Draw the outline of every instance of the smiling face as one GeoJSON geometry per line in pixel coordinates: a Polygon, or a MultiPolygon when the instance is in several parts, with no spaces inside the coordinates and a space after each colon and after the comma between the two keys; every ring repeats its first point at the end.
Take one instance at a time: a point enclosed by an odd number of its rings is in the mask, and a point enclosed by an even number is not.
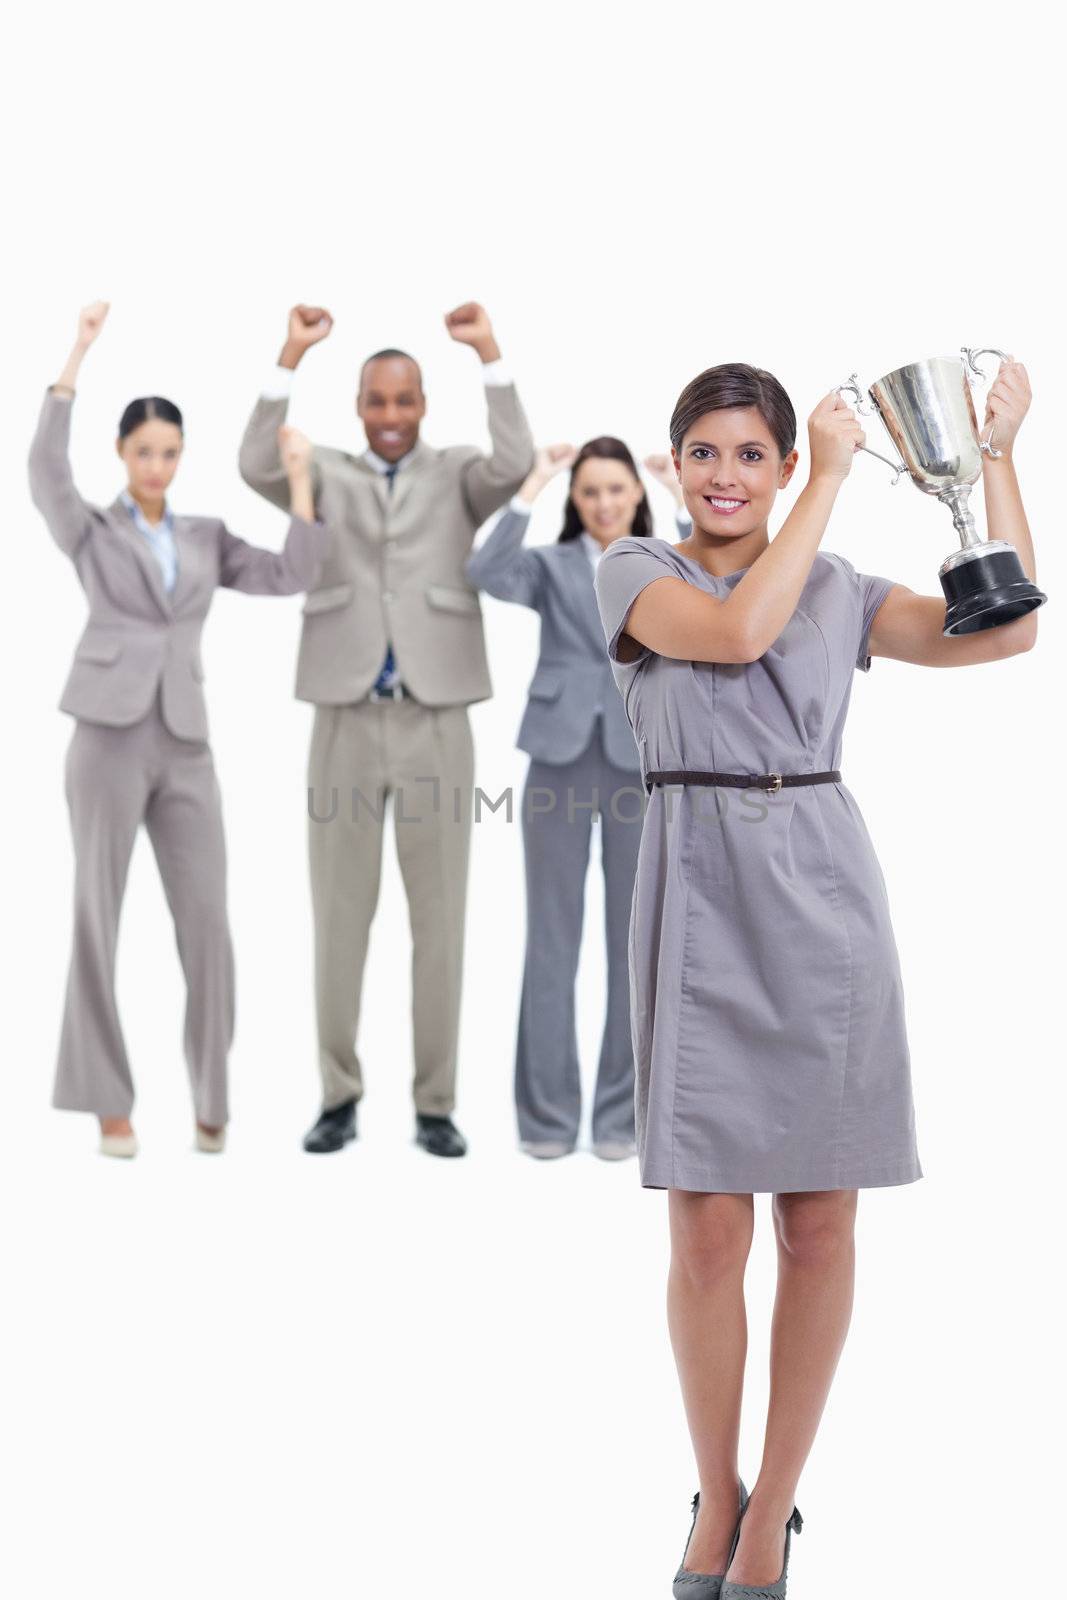
{"type": "Polygon", "coordinates": [[[139,502],[150,504],[164,497],[177,470],[183,447],[182,431],[176,424],[156,418],[148,418],[117,443],[117,451],[127,470],[130,495],[139,502]]]}
{"type": "Polygon", "coordinates": [[[603,545],[630,534],[637,510],[645,496],[644,487],[625,463],[611,458],[591,456],[583,460],[573,475],[570,495],[584,529],[603,545]]]}
{"type": "Polygon", "coordinates": [[[672,449],[685,502],[696,529],[727,541],[765,529],[777,492],[789,482],[799,457],[795,449],[782,459],[771,430],[756,406],[710,411],[698,418],[686,432],[680,450],[672,449]]]}
{"type": "Polygon", "coordinates": [[[412,359],[402,356],[373,358],[364,368],[356,405],[357,413],[364,425],[370,448],[388,462],[397,461],[409,452],[417,442],[420,423],[427,409],[418,367],[412,359]]]}

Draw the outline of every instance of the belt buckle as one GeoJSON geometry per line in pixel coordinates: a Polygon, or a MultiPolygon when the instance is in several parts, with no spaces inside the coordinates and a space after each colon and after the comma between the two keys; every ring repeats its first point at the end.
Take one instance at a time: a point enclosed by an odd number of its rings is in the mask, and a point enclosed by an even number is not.
{"type": "Polygon", "coordinates": [[[766,787],[768,793],[775,794],[781,790],[783,781],[782,774],[775,772],[771,772],[766,775],[768,780],[766,787]]]}

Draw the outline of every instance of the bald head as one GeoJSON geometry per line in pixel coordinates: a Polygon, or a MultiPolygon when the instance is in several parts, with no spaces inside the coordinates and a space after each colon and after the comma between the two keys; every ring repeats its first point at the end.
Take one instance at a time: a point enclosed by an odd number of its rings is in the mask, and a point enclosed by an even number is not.
{"type": "Polygon", "coordinates": [[[398,349],[385,349],[368,356],[361,369],[356,409],[364,425],[370,448],[387,461],[397,461],[414,447],[418,439],[419,427],[426,408],[420,367],[409,354],[398,349]]]}

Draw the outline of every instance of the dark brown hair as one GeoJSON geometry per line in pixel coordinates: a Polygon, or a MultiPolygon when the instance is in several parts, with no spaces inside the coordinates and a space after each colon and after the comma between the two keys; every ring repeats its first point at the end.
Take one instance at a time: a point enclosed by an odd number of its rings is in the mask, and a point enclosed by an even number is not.
{"type": "Polygon", "coordinates": [[[559,537],[559,543],[578,537],[583,530],[581,519],[571,495],[576,475],[583,463],[590,459],[605,459],[618,461],[626,466],[642,489],[642,498],[636,508],[631,533],[632,537],[650,537],[654,531],[646,493],[632,454],[623,441],[611,436],[600,436],[585,443],[580,449],[571,469],[563,527],[559,537]]]}
{"type": "Polygon", "coordinates": [[[797,429],[795,410],[783,386],[770,372],[742,363],[726,363],[706,370],[691,381],[679,396],[670,423],[670,440],[675,450],[680,452],[685,434],[702,415],[715,410],[755,408],[772,433],[780,454],[784,458],[794,447],[797,429]]]}

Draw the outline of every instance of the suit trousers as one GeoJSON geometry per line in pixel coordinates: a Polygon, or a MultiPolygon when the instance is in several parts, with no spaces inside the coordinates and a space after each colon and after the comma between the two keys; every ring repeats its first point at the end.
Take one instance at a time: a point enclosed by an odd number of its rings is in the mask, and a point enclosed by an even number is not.
{"type": "Polygon", "coordinates": [[[412,938],[412,981],[415,1108],[426,1115],[446,1115],[454,1109],[474,763],[469,714],[465,704],[430,708],[412,698],[316,707],[309,761],[309,853],[314,926],[316,1011],[324,1108],[362,1097],[365,1077],[356,1047],[363,977],[371,925],[377,905],[387,801],[391,801],[397,855],[407,897],[412,938]]]}
{"type": "Polygon", "coordinates": [[[234,963],[226,910],[226,857],[219,789],[209,743],[176,738],[164,723],[158,698],[150,711],[132,726],[116,727],[77,721],[66,758],[66,789],[75,849],[74,933],[53,1101],[58,1108],[91,1112],[102,1117],[128,1117],[134,1103],[134,1087],[116,1005],[115,974],[118,927],[129,865],[139,825],[144,822],[155,854],[173,921],[187,992],[184,1047],[197,1121],[214,1128],[228,1121],[227,1057],[234,1030],[234,963]]]}
{"type": "Polygon", "coordinates": [[[582,1107],[575,1015],[575,990],[584,915],[584,898],[594,814],[599,822],[605,889],[607,969],[607,1007],[592,1109],[593,1142],[632,1142],[635,1136],[634,1067],[631,1038],[628,957],[629,923],[643,819],[641,776],[612,765],[605,756],[602,714],[582,755],[562,766],[531,759],[524,791],[522,815],[525,861],[527,916],[526,950],[516,1056],[515,1093],[519,1135],[525,1141],[577,1142],[582,1107]]]}

